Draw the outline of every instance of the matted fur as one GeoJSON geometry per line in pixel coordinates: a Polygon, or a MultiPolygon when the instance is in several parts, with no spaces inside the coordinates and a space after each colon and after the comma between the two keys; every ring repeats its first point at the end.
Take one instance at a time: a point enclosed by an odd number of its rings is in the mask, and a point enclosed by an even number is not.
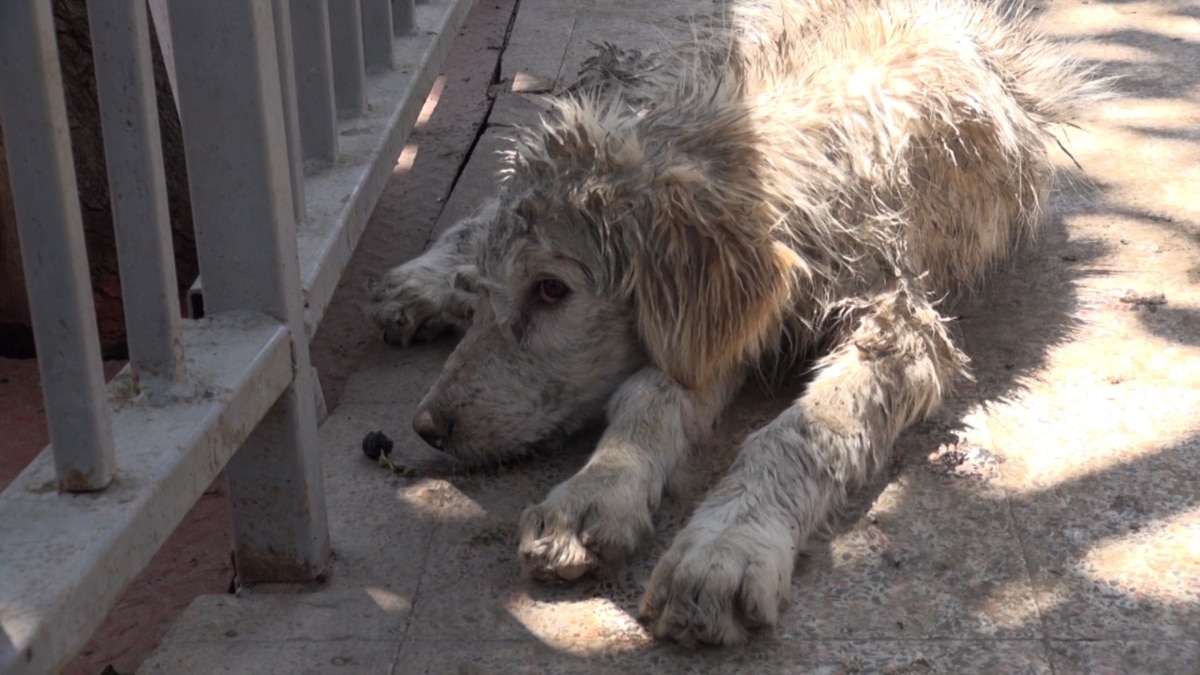
{"type": "Polygon", "coordinates": [[[519,553],[526,572],[543,580],[569,580],[624,559],[648,535],[667,480],[688,451],[702,440],[747,374],[768,360],[792,364],[816,355],[812,380],[798,400],[775,420],[746,439],[733,466],[700,506],[653,572],[641,609],[654,635],[686,642],[737,643],[753,628],[773,624],[787,598],[796,551],[852,489],[882,466],[898,433],[936,407],[968,361],[948,336],[935,303],[972,286],[1037,228],[1053,174],[1048,148],[1054,125],[1071,122],[1101,89],[1057,47],[1034,33],[1022,16],[968,0],[746,0],[730,4],[692,40],[663,55],[658,67],[555,101],[553,113],[514,140],[499,201],[450,231],[424,257],[397,268],[373,288],[373,315],[393,341],[432,336],[447,326],[472,323],[415,417],[414,426],[431,444],[468,461],[488,461],[554,444],[606,410],[608,426],[587,466],[522,516],[519,553]]]}

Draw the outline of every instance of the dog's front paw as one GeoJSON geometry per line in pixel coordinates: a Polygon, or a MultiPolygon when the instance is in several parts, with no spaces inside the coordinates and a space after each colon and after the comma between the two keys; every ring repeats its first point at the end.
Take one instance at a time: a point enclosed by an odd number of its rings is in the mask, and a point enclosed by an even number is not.
{"type": "Polygon", "coordinates": [[[414,339],[428,342],[450,328],[465,330],[471,321],[475,269],[467,267],[447,271],[419,259],[388,271],[382,278],[369,282],[368,289],[370,299],[369,314],[381,330],[385,342],[407,347],[414,339]]]}
{"type": "Polygon", "coordinates": [[[681,532],[654,569],[639,608],[639,618],[658,639],[669,639],[688,645],[696,644],[733,645],[744,643],[752,631],[774,625],[790,597],[790,582],[794,564],[794,550],[787,532],[772,534],[769,528],[733,524],[717,531],[693,523],[681,532]]]}
{"type": "Polygon", "coordinates": [[[546,582],[573,581],[594,570],[619,566],[653,530],[650,507],[643,491],[616,476],[601,476],[581,474],[556,487],[542,503],[526,509],[520,519],[519,555],[523,570],[531,578],[546,582]]]}

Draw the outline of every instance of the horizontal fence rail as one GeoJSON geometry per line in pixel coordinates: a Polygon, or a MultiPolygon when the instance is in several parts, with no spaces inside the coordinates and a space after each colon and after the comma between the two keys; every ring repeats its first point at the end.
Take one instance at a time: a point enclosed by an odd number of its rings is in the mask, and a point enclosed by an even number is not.
{"type": "Polygon", "coordinates": [[[233,508],[237,575],[242,582],[312,579],[324,569],[330,549],[316,431],[320,397],[308,346],[470,4],[468,0],[282,0],[151,0],[152,21],[145,0],[87,0],[130,356],[128,366],[105,387],[50,3],[45,0],[0,1],[0,127],[4,134],[52,444],[0,495],[0,674],[55,672],[75,654],[211,482],[225,469],[233,508]],[[189,320],[180,317],[151,59],[151,31],[157,31],[176,96],[183,133],[201,277],[189,295],[189,320]]]}

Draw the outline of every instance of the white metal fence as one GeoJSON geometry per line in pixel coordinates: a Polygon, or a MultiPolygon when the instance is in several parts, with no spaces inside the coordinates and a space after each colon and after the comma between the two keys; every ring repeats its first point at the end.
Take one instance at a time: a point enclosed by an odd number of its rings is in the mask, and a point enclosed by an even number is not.
{"type": "Polygon", "coordinates": [[[103,379],[50,0],[1,0],[0,5],[0,108],[51,437],[49,446],[0,496],[0,672],[44,674],[72,657],[218,473],[227,467],[238,575],[244,581],[310,580],[324,568],[330,548],[317,439],[316,387],[307,347],[469,5],[469,0],[174,0],[166,0],[170,55],[183,133],[202,286],[204,319],[180,319],[150,53],[150,22],[144,0],[87,0],[130,350],[130,365],[106,388],[103,379]]]}

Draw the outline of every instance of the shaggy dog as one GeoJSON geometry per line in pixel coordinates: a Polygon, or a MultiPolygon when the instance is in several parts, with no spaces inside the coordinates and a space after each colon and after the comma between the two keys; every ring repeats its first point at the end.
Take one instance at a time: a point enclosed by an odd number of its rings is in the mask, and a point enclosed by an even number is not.
{"type": "Polygon", "coordinates": [[[746,438],[733,465],[700,505],[656,566],[639,609],[655,636],[691,643],[739,644],[753,628],[773,625],[788,597],[796,553],[852,490],[885,464],[896,435],[936,407],[968,362],[949,336],[936,303],[973,285],[1036,231],[1054,171],[1047,147],[1054,125],[1070,122],[1098,90],[1076,63],[1031,30],[1023,15],[969,0],[738,0],[696,38],[676,47],[659,67],[605,89],[562,98],[539,127],[520,133],[508,157],[501,198],[446,233],[425,255],[391,271],[372,288],[372,313],[392,343],[431,338],[452,325],[467,330],[414,417],[413,427],[428,443],[461,460],[488,462],[552,446],[607,412],[607,427],[587,465],[520,517],[519,558],[528,575],[544,581],[571,581],[601,566],[618,564],[652,533],[652,518],[673,470],[704,438],[746,377],[767,362],[812,368],[805,392],[778,417],[746,438]]]}

